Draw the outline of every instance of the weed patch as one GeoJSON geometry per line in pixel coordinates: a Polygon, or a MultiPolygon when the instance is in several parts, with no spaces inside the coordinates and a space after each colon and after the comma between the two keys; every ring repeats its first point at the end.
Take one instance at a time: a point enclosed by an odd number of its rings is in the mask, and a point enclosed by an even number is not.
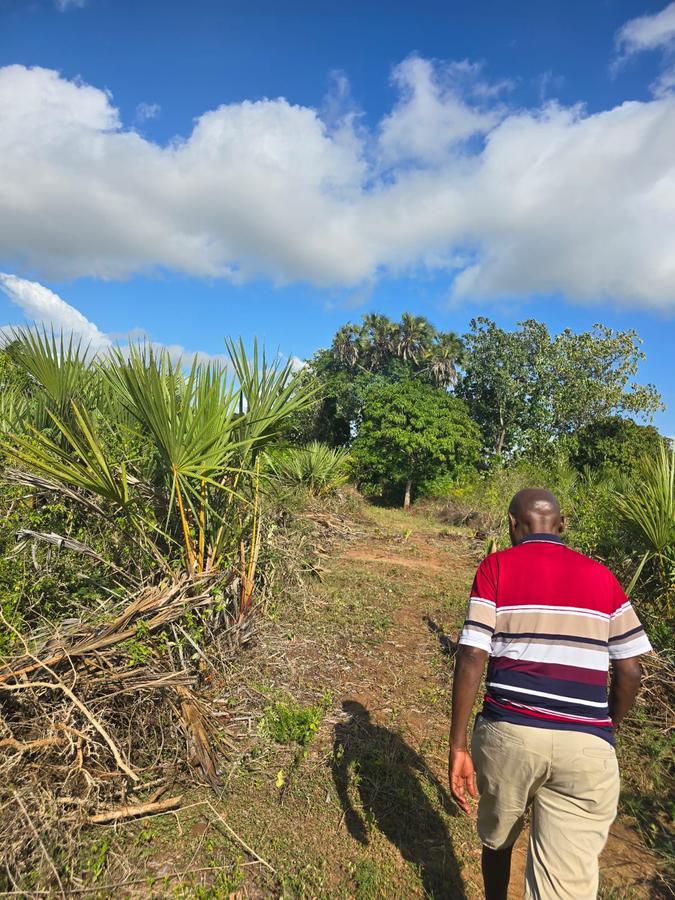
{"type": "Polygon", "coordinates": [[[317,733],[330,701],[326,694],[319,704],[302,706],[290,697],[275,702],[266,707],[260,728],[261,733],[268,736],[277,743],[286,745],[297,744],[303,747],[308,745],[313,739],[317,733]]]}

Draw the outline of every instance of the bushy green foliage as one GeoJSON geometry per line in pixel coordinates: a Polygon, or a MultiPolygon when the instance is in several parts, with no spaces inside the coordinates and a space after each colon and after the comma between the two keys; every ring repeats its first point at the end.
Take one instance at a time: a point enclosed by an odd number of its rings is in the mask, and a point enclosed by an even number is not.
{"type": "MultiPolygon", "coordinates": [[[[24,528],[39,533],[52,533],[69,537],[86,545],[111,564],[131,574],[137,570],[133,545],[124,534],[125,522],[114,529],[79,505],[68,502],[57,494],[45,492],[38,495],[30,493],[23,487],[4,484],[0,481],[0,508],[4,511],[0,521],[0,608],[5,619],[18,631],[25,631],[72,614],[82,606],[95,608],[109,597],[113,586],[110,569],[92,559],[28,537],[16,540],[24,528]]],[[[11,629],[0,626],[0,656],[8,654],[17,641],[11,629]]]]}
{"type": "Polygon", "coordinates": [[[347,324],[337,332],[329,349],[318,350],[307,366],[307,377],[315,377],[321,385],[321,396],[311,413],[293,427],[294,438],[302,444],[313,438],[336,446],[350,443],[359,427],[367,395],[375,382],[391,382],[413,378],[446,389],[455,383],[458,364],[462,355],[462,342],[454,332],[439,332],[423,317],[404,313],[400,322],[395,322],[383,315],[373,314],[364,315],[361,325],[347,324]]]}
{"type": "Polygon", "coordinates": [[[464,373],[457,387],[457,393],[467,401],[471,414],[480,425],[486,449],[499,456],[546,451],[561,436],[573,433],[594,422],[622,412],[649,416],[662,407],[661,398],[653,385],[641,386],[633,381],[640,362],[644,358],[637,333],[631,330],[622,332],[600,325],[587,332],[575,333],[567,329],[553,338],[543,323],[528,319],[513,331],[506,331],[482,316],[471,322],[471,331],[465,336],[464,373]]]}
{"type": "Polygon", "coordinates": [[[480,436],[463,403],[443,390],[413,379],[373,386],[368,395],[358,436],[353,445],[353,453],[359,477],[367,483],[380,485],[387,492],[401,491],[409,502],[412,488],[437,476],[446,475],[457,478],[474,468],[478,459],[480,436]]]}
{"type": "Polygon", "coordinates": [[[609,474],[633,475],[643,457],[657,455],[666,442],[655,427],[636,424],[632,419],[616,416],[595,420],[586,425],[570,436],[567,443],[571,462],[580,472],[587,468],[609,474]]]}
{"type": "Polygon", "coordinates": [[[611,510],[616,482],[610,477],[577,472],[563,457],[554,457],[547,463],[521,459],[495,469],[461,485],[444,498],[443,515],[457,524],[467,523],[497,539],[498,546],[505,547],[509,544],[507,510],[513,494],[526,487],[542,487],[552,491],[558,498],[567,520],[568,530],[565,539],[576,549],[602,559],[614,558],[614,551],[620,540],[618,522],[611,510]]]}
{"type": "Polygon", "coordinates": [[[303,447],[291,447],[279,450],[268,455],[268,463],[273,479],[283,485],[300,485],[305,487],[311,496],[319,496],[334,491],[348,480],[350,472],[350,455],[347,449],[338,447],[334,448],[320,442],[315,441],[303,447]]]}

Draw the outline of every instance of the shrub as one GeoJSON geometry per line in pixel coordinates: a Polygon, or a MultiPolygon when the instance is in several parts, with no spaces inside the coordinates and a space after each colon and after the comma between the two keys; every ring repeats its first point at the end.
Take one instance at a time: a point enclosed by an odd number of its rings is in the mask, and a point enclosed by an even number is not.
{"type": "Polygon", "coordinates": [[[405,507],[409,505],[413,490],[418,491],[419,485],[441,475],[457,479],[474,470],[479,457],[480,437],[477,426],[470,418],[465,404],[445,391],[415,380],[410,379],[393,383],[375,385],[368,393],[360,429],[352,449],[358,473],[362,482],[369,485],[378,485],[383,496],[400,495],[405,507]]]}
{"type": "Polygon", "coordinates": [[[640,592],[656,606],[661,619],[665,616],[671,627],[674,623],[675,589],[675,451],[669,451],[662,447],[660,453],[654,457],[644,459],[640,466],[638,476],[633,484],[614,494],[614,510],[633,547],[641,555],[630,588],[640,583],[640,592]]]}
{"type": "Polygon", "coordinates": [[[341,448],[332,448],[316,440],[303,447],[291,447],[268,455],[269,468],[278,482],[286,486],[302,485],[306,487],[311,496],[319,496],[334,491],[348,480],[350,469],[350,456],[348,450],[341,448]]]}
{"type": "Polygon", "coordinates": [[[665,440],[653,426],[638,425],[633,420],[617,416],[601,419],[580,429],[568,439],[571,464],[581,472],[587,467],[609,473],[634,474],[639,467],[640,460],[645,456],[655,456],[665,444],[665,440]]]}

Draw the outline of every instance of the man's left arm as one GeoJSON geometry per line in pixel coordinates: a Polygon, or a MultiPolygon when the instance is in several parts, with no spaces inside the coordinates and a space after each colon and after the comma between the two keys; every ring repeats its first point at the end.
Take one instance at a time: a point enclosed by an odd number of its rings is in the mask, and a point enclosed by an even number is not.
{"type": "Polygon", "coordinates": [[[487,651],[468,645],[460,645],[456,658],[453,682],[452,703],[452,714],[450,731],[449,774],[451,793],[460,807],[465,813],[470,814],[471,808],[467,794],[475,799],[477,795],[474,767],[468,748],[468,725],[473,707],[480,685],[488,655],[487,651]]]}

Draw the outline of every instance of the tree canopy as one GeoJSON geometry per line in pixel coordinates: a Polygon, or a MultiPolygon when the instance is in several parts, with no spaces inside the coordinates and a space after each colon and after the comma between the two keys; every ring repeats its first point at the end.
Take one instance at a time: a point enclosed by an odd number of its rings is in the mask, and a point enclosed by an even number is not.
{"type": "Polygon", "coordinates": [[[322,399],[300,435],[303,440],[314,438],[336,445],[349,443],[358,429],[366,396],[375,382],[389,382],[412,378],[445,390],[455,384],[462,353],[462,340],[453,332],[438,331],[425,317],[403,313],[400,323],[380,314],[365,314],[360,325],[348,323],[338,330],[329,349],[318,350],[307,367],[307,377],[316,377],[322,385],[322,399]]]}
{"type": "Polygon", "coordinates": [[[422,482],[445,473],[455,477],[475,467],[479,457],[480,434],[464,403],[443,390],[416,380],[409,379],[404,381],[375,384],[367,394],[359,433],[353,445],[353,453],[361,479],[391,490],[401,490],[406,508],[410,503],[413,489],[422,482]]]}
{"type": "Polygon", "coordinates": [[[571,437],[569,454],[571,463],[578,469],[587,468],[613,473],[633,474],[643,458],[647,456],[657,458],[662,447],[666,445],[666,440],[655,427],[648,425],[640,425],[630,419],[614,416],[595,421],[581,428],[571,437]]]}
{"type": "Polygon", "coordinates": [[[544,450],[556,439],[605,418],[626,413],[648,418],[662,406],[660,396],[653,385],[640,385],[633,380],[644,355],[640,349],[640,340],[635,330],[619,331],[597,324],[591,331],[575,333],[568,328],[553,338],[543,323],[528,319],[513,331],[504,331],[488,318],[472,319],[469,333],[465,337],[464,369],[456,394],[466,400],[472,415],[480,426],[485,447],[497,455],[544,450]]]}

